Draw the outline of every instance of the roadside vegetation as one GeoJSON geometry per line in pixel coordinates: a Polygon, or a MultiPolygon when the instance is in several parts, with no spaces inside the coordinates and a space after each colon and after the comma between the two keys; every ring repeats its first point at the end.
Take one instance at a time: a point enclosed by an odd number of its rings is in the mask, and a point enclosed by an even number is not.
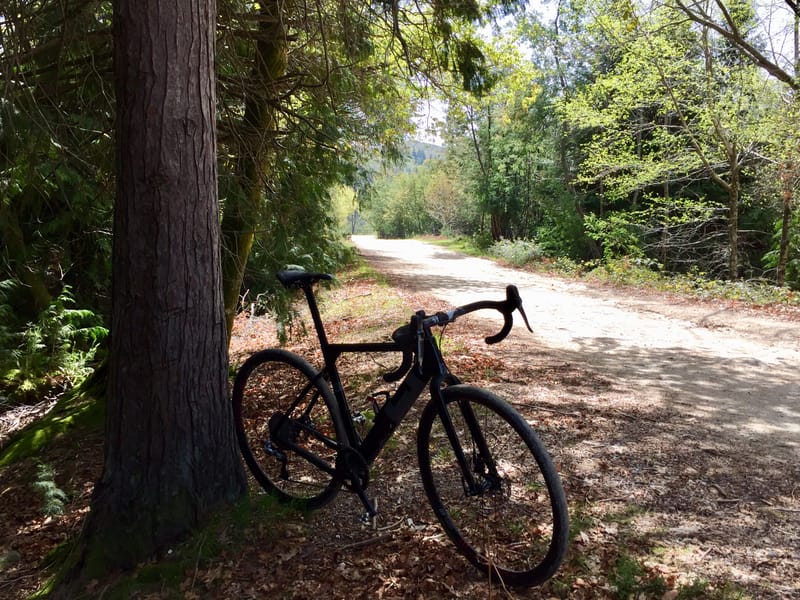
{"type": "Polygon", "coordinates": [[[606,261],[594,261],[578,262],[566,257],[551,258],[535,242],[524,240],[502,240],[484,248],[477,246],[471,238],[461,237],[450,238],[424,235],[424,240],[465,254],[495,259],[510,266],[558,275],[564,277],[579,278],[609,284],[634,287],[677,294],[704,300],[728,300],[755,306],[800,306],[800,293],[787,287],[775,286],[773,282],[765,279],[741,280],[732,281],[712,278],[706,273],[693,269],[686,273],[666,273],[650,261],[625,257],[606,261]]]}

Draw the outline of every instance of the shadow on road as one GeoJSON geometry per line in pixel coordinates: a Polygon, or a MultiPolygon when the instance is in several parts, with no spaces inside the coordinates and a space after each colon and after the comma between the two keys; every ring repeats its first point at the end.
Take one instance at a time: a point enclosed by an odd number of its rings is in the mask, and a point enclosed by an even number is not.
{"type": "Polygon", "coordinates": [[[601,372],[613,374],[656,390],[661,394],[664,403],[680,405],[692,414],[702,418],[705,426],[743,434],[781,435],[782,441],[797,448],[800,437],[800,388],[797,384],[796,366],[766,364],[755,358],[719,358],[677,347],[665,348],[652,348],[623,346],[608,338],[583,338],[577,340],[581,347],[580,351],[572,353],[572,360],[587,363],[601,372]],[[755,406],[758,416],[753,416],[755,406]]]}

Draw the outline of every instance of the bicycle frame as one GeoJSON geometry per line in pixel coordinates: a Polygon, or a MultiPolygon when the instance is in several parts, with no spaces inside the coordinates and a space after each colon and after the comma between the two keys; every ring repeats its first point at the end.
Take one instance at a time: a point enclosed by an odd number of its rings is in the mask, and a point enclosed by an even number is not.
{"type": "MultiPolygon", "coordinates": [[[[319,341],[325,365],[321,371],[327,376],[337,402],[337,407],[342,418],[347,436],[347,445],[359,451],[369,465],[374,461],[396,428],[433,378],[433,373],[426,373],[427,369],[416,366],[410,369],[394,394],[388,398],[374,418],[374,423],[365,438],[361,440],[354,426],[341,377],[336,366],[338,359],[344,354],[391,352],[402,352],[406,349],[396,342],[352,343],[329,343],[311,285],[302,285],[303,289],[319,341]]],[[[444,363],[440,361],[438,370],[443,378],[448,372],[444,363]]],[[[433,352],[438,354],[438,348],[433,348],[433,352]]]]}
{"type": "MultiPolygon", "coordinates": [[[[429,328],[425,328],[414,361],[394,394],[389,397],[374,418],[374,422],[363,441],[356,431],[336,363],[341,355],[351,353],[403,352],[408,349],[396,342],[354,343],[329,343],[311,285],[302,285],[320,344],[325,365],[319,374],[326,374],[330,382],[347,435],[346,445],[358,451],[368,466],[375,460],[427,385],[430,390],[431,398],[435,399],[441,420],[463,474],[466,493],[471,494],[481,493],[460,443],[441,391],[444,384],[458,383],[458,379],[450,373],[429,328]]],[[[462,414],[478,446],[478,451],[490,472],[496,476],[496,467],[474,413],[468,403],[460,406],[462,414]]],[[[370,504],[362,497],[369,513],[375,513],[370,504]]],[[[418,313],[414,318],[423,319],[424,313],[418,313]]]]}

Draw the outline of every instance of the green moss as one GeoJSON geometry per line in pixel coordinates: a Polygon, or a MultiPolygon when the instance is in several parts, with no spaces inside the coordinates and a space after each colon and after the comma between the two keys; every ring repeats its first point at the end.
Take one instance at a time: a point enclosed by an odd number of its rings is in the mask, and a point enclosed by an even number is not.
{"type": "Polygon", "coordinates": [[[72,430],[91,431],[98,431],[102,428],[105,410],[105,403],[93,395],[80,390],[74,390],[61,399],[54,409],[43,418],[31,424],[14,435],[7,446],[0,455],[0,467],[4,467],[40,452],[43,448],[62,435],[72,430]]]}

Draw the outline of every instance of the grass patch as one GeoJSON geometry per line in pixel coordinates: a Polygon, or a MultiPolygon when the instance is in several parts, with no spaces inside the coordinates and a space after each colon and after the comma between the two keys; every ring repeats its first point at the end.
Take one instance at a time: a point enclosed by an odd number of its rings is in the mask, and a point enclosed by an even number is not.
{"type": "Polygon", "coordinates": [[[434,236],[426,236],[418,238],[422,241],[434,244],[441,247],[458,252],[472,256],[481,257],[489,257],[488,253],[477,246],[471,238],[461,236],[453,238],[434,236]]]}
{"type": "Polygon", "coordinates": [[[669,590],[666,581],[659,575],[650,572],[641,562],[626,554],[621,554],[616,561],[615,567],[610,577],[610,582],[615,591],[614,597],[620,600],[628,600],[632,598],[661,598],[669,590]]]}
{"type": "Polygon", "coordinates": [[[622,510],[616,513],[605,515],[604,520],[626,526],[631,525],[635,518],[648,512],[645,508],[634,504],[627,504],[622,510]]]}
{"type": "MultiPolygon", "coordinates": [[[[402,300],[390,285],[385,276],[374,270],[361,258],[355,258],[349,265],[337,274],[336,281],[347,285],[350,290],[347,294],[339,293],[341,285],[334,285],[327,288],[318,288],[317,297],[324,323],[345,319],[354,319],[359,321],[359,325],[349,333],[347,337],[361,337],[384,329],[388,326],[397,326],[402,323],[397,318],[408,312],[402,300]],[[380,293],[376,293],[372,286],[378,286],[380,293]],[[359,293],[361,285],[364,289],[359,293]]],[[[309,323],[309,331],[313,332],[313,328],[309,323]]],[[[297,301],[305,305],[304,299],[297,301]]]]}

